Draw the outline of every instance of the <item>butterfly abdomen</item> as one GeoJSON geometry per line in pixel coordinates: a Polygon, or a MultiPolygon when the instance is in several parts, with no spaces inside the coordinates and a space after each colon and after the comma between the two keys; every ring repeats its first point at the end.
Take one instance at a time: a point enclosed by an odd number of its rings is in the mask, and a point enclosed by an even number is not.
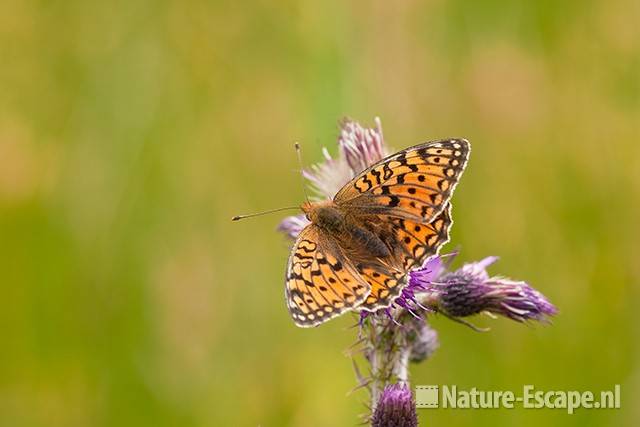
{"type": "Polygon", "coordinates": [[[361,250],[371,256],[378,258],[385,258],[390,256],[390,251],[383,241],[375,234],[369,230],[353,223],[347,222],[346,225],[346,231],[352,244],[358,245],[361,250]]]}

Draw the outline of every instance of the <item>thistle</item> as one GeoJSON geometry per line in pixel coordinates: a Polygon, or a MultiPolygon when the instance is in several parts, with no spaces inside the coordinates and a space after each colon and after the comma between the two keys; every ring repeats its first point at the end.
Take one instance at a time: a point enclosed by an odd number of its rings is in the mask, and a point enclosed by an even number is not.
{"type": "MultiPolygon", "coordinates": [[[[501,316],[518,322],[533,321],[546,321],[558,311],[542,294],[525,282],[487,274],[486,268],[496,261],[498,257],[489,257],[477,262],[467,263],[453,271],[450,267],[457,254],[431,256],[406,274],[404,287],[388,306],[373,312],[355,308],[359,315],[358,340],[353,355],[362,354],[369,366],[368,375],[362,375],[359,366],[353,361],[360,387],[370,390],[371,410],[365,417],[374,426],[418,426],[415,406],[409,385],[409,364],[422,362],[430,357],[439,346],[438,335],[427,322],[428,316],[438,313],[479,330],[464,318],[481,313],[501,316]]],[[[334,159],[324,148],[324,161],[302,172],[311,185],[317,200],[329,199],[348,182],[365,169],[385,157],[390,151],[384,141],[380,120],[376,119],[374,128],[365,128],[350,119],[342,121],[338,145],[339,155],[334,159]]],[[[286,217],[277,229],[293,240],[311,222],[303,215],[286,217]]]]}
{"type": "Polygon", "coordinates": [[[372,427],[418,427],[418,422],[415,405],[411,391],[408,386],[401,384],[393,384],[385,387],[374,412],[371,421],[372,427]]]}
{"type": "Polygon", "coordinates": [[[424,290],[423,303],[436,311],[440,311],[449,316],[457,318],[464,317],[485,312],[491,314],[499,315],[516,321],[523,322],[529,320],[546,321],[549,317],[557,313],[557,309],[539,292],[523,281],[516,281],[500,276],[490,277],[486,270],[488,266],[494,263],[499,258],[491,256],[478,262],[466,264],[461,268],[453,272],[440,274],[440,277],[428,278],[420,269],[410,274],[410,286],[424,290]]]}

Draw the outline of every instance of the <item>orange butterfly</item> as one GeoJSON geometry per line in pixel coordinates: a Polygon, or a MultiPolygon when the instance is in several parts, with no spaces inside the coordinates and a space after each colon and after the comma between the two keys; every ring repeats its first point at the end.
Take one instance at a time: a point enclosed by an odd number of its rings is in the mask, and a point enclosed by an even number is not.
{"type": "Polygon", "coordinates": [[[301,231],[291,251],[286,272],[286,298],[289,311],[296,325],[303,327],[316,326],[347,311],[357,309],[371,312],[390,306],[399,295],[406,284],[406,275],[412,267],[420,266],[427,257],[437,253],[440,247],[448,241],[451,222],[449,200],[465,168],[470,151],[469,141],[462,139],[453,139],[426,143],[411,147],[383,159],[362,172],[347,184],[331,200],[302,204],[302,209],[311,223],[301,231]]]}

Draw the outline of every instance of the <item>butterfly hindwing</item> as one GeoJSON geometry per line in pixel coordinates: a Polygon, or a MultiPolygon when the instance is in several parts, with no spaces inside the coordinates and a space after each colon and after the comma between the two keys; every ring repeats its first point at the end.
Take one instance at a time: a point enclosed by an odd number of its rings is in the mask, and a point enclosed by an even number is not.
{"type": "Polygon", "coordinates": [[[383,235],[392,251],[395,262],[395,267],[391,265],[384,268],[378,265],[368,266],[364,264],[357,265],[358,270],[371,287],[371,292],[359,308],[371,311],[387,307],[399,296],[406,285],[406,273],[412,269],[421,266],[427,258],[438,253],[440,247],[449,240],[449,231],[452,223],[450,213],[450,205],[448,204],[430,224],[423,224],[404,219],[391,217],[385,218],[384,226],[387,231],[383,235]]]}
{"type": "Polygon", "coordinates": [[[318,226],[311,224],[302,230],[293,247],[287,266],[285,291],[288,308],[294,321],[298,326],[305,327],[315,326],[341,314],[359,305],[369,293],[370,286],[359,274],[349,259],[344,256],[342,251],[332,238],[324,234],[318,226]]]}
{"type": "Polygon", "coordinates": [[[428,223],[440,213],[450,197],[466,165],[470,149],[469,142],[461,138],[427,143],[409,148],[384,159],[364,171],[341,189],[334,198],[336,204],[350,210],[367,214],[376,213],[385,214],[408,219],[421,223],[428,223]]]}
{"type": "Polygon", "coordinates": [[[369,264],[363,263],[356,266],[358,271],[370,286],[371,290],[365,300],[360,304],[359,309],[364,309],[368,311],[374,311],[378,309],[388,307],[401,293],[405,285],[406,274],[404,272],[391,269],[380,264],[369,264]]]}
{"type": "Polygon", "coordinates": [[[388,227],[391,231],[392,237],[390,244],[394,249],[393,251],[395,255],[400,261],[401,269],[405,271],[421,266],[427,258],[438,253],[441,246],[447,243],[449,239],[449,232],[452,224],[451,215],[451,205],[448,203],[439,215],[427,224],[420,223],[405,219],[397,218],[389,218],[388,227]]]}

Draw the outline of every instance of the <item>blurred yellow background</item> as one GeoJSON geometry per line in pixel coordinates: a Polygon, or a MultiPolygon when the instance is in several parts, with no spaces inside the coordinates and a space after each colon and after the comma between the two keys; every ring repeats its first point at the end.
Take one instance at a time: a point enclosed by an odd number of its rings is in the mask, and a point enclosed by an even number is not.
{"type": "Polygon", "coordinates": [[[420,410],[423,425],[496,426],[631,426],[640,423],[640,337],[637,314],[640,301],[640,9],[637,1],[358,1],[354,2],[80,1],[48,2],[9,0],[0,7],[0,334],[0,426],[324,426],[355,425],[367,394],[345,395],[356,383],[345,349],[356,339],[349,315],[310,331],[294,327],[283,302],[283,278],[289,243],[274,231],[279,215],[231,224],[231,215],[300,203],[303,199],[292,142],[301,141],[306,164],[320,160],[322,145],[335,152],[338,119],[347,115],[369,126],[379,115],[388,144],[397,149],[432,139],[461,135],[474,144],[470,163],[455,196],[453,240],[445,250],[461,245],[464,261],[498,254],[502,259],[490,271],[528,280],[561,310],[550,327],[481,318],[474,321],[493,330],[483,335],[443,318],[432,319],[442,344],[432,359],[411,369],[413,384],[447,384],[493,390],[520,390],[524,383],[547,389],[600,391],[621,383],[622,410],[581,410],[570,416],[562,410],[420,410]]]}

